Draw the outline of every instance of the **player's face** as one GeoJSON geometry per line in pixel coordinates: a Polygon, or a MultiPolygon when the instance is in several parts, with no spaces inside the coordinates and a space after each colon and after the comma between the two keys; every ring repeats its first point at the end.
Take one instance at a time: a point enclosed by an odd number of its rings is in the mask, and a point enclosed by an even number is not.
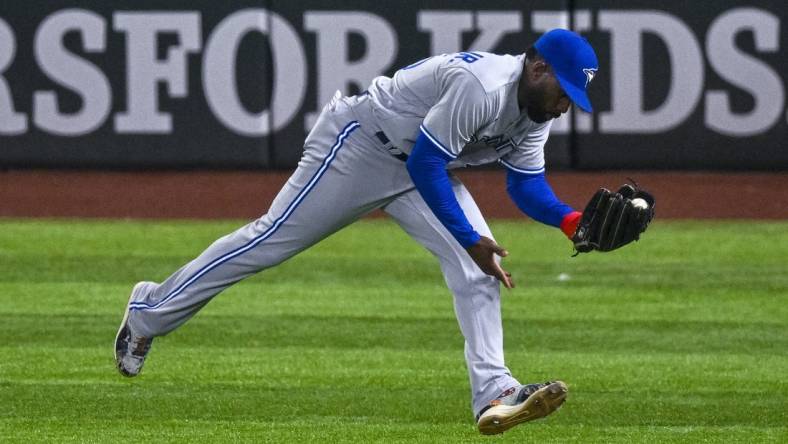
{"type": "Polygon", "coordinates": [[[529,119],[537,123],[542,123],[554,118],[560,117],[563,113],[567,112],[571,103],[569,98],[562,89],[557,79],[552,72],[548,65],[536,62],[533,67],[533,70],[527,74],[526,97],[526,107],[529,119]]]}

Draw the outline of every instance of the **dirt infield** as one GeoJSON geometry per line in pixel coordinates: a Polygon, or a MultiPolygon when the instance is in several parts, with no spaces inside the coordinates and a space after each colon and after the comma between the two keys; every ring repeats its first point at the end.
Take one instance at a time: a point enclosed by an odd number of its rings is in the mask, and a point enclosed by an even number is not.
{"type": "MultiPolygon", "coordinates": [[[[100,172],[31,170],[0,172],[0,217],[181,218],[254,218],[265,212],[276,193],[289,176],[289,172],[100,172]]],[[[753,173],[637,172],[629,171],[597,173],[551,173],[549,179],[559,197],[576,208],[582,208],[583,204],[599,186],[616,187],[631,176],[657,196],[657,217],[662,218],[717,218],[788,219],[788,173],[753,173]]],[[[521,214],[506,196],[505,175],[502,171],[463,171],[459,175],[475,197],[487,218],[516,218],[521,214]]]]}

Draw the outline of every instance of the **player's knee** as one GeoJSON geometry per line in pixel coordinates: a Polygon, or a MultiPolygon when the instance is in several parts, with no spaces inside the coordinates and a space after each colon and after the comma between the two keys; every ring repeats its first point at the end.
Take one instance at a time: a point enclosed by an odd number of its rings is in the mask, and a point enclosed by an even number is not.
{"type": "Polygon", "coordinates": [[[457,276],[452,277],[447,275],[446,281],[451,291],[455,294],[459,295],[484,293],[497,294],[499,287],[497,279],[484,273],[476,267],[472,270],[468,269],[457,276]]]}

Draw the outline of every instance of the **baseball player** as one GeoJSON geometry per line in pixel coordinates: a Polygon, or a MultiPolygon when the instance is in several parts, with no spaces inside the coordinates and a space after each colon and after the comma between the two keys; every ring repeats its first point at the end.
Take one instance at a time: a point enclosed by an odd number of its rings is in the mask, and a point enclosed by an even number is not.
{"type": "Polygon", "coordinates": [[[482,434],[501,433],[515,425],[551,414],[564,402],[568,387],[561,381],[522,385],[504,364],[499,283],[514,288],[513,278],[499,263],[509,253],[497,243],[474,200],[462,183],[450,172],[454,168],[498,162],[507,169],[507,190],[516,205],[533,219],[559,228],[571,239],[583,214],[560,202],[545,179],[544,148],[552,121],[567,111],[571,102],[589,113],[592,109],[585,90],[599,67],[596,56],[588,41],[571,31],[557,29],[544,34],[524,54],[515,56],[478,52],[464,52],[434,56],[398,70],[392,77],[376,77],[364,94],[343,98],[338,92],[324,108],[305,142],[303,158],[264,216],[219,239],[161,283],[140,282],[133,289],[115,343],[116,366],[125,377],[138,375],[154,338],[178,328],[225,288],[262,270],[277,265],[379,207],[438,259],[446,282],[453,295],[456,315],[465,341],[465,354],[472,394],[472,409],[482,434]]]}

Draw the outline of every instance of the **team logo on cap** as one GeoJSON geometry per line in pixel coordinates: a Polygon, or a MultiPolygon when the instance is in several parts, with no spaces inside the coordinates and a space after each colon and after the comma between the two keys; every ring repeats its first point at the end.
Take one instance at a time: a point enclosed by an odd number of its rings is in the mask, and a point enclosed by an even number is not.
{"type": "Polygon", "coordinates": [[[587,78],[585,86],[587,87],[588,84],[592,81],[595,76],[598,69],[590,68],[588,68],[583,70],[587,78]]]}

